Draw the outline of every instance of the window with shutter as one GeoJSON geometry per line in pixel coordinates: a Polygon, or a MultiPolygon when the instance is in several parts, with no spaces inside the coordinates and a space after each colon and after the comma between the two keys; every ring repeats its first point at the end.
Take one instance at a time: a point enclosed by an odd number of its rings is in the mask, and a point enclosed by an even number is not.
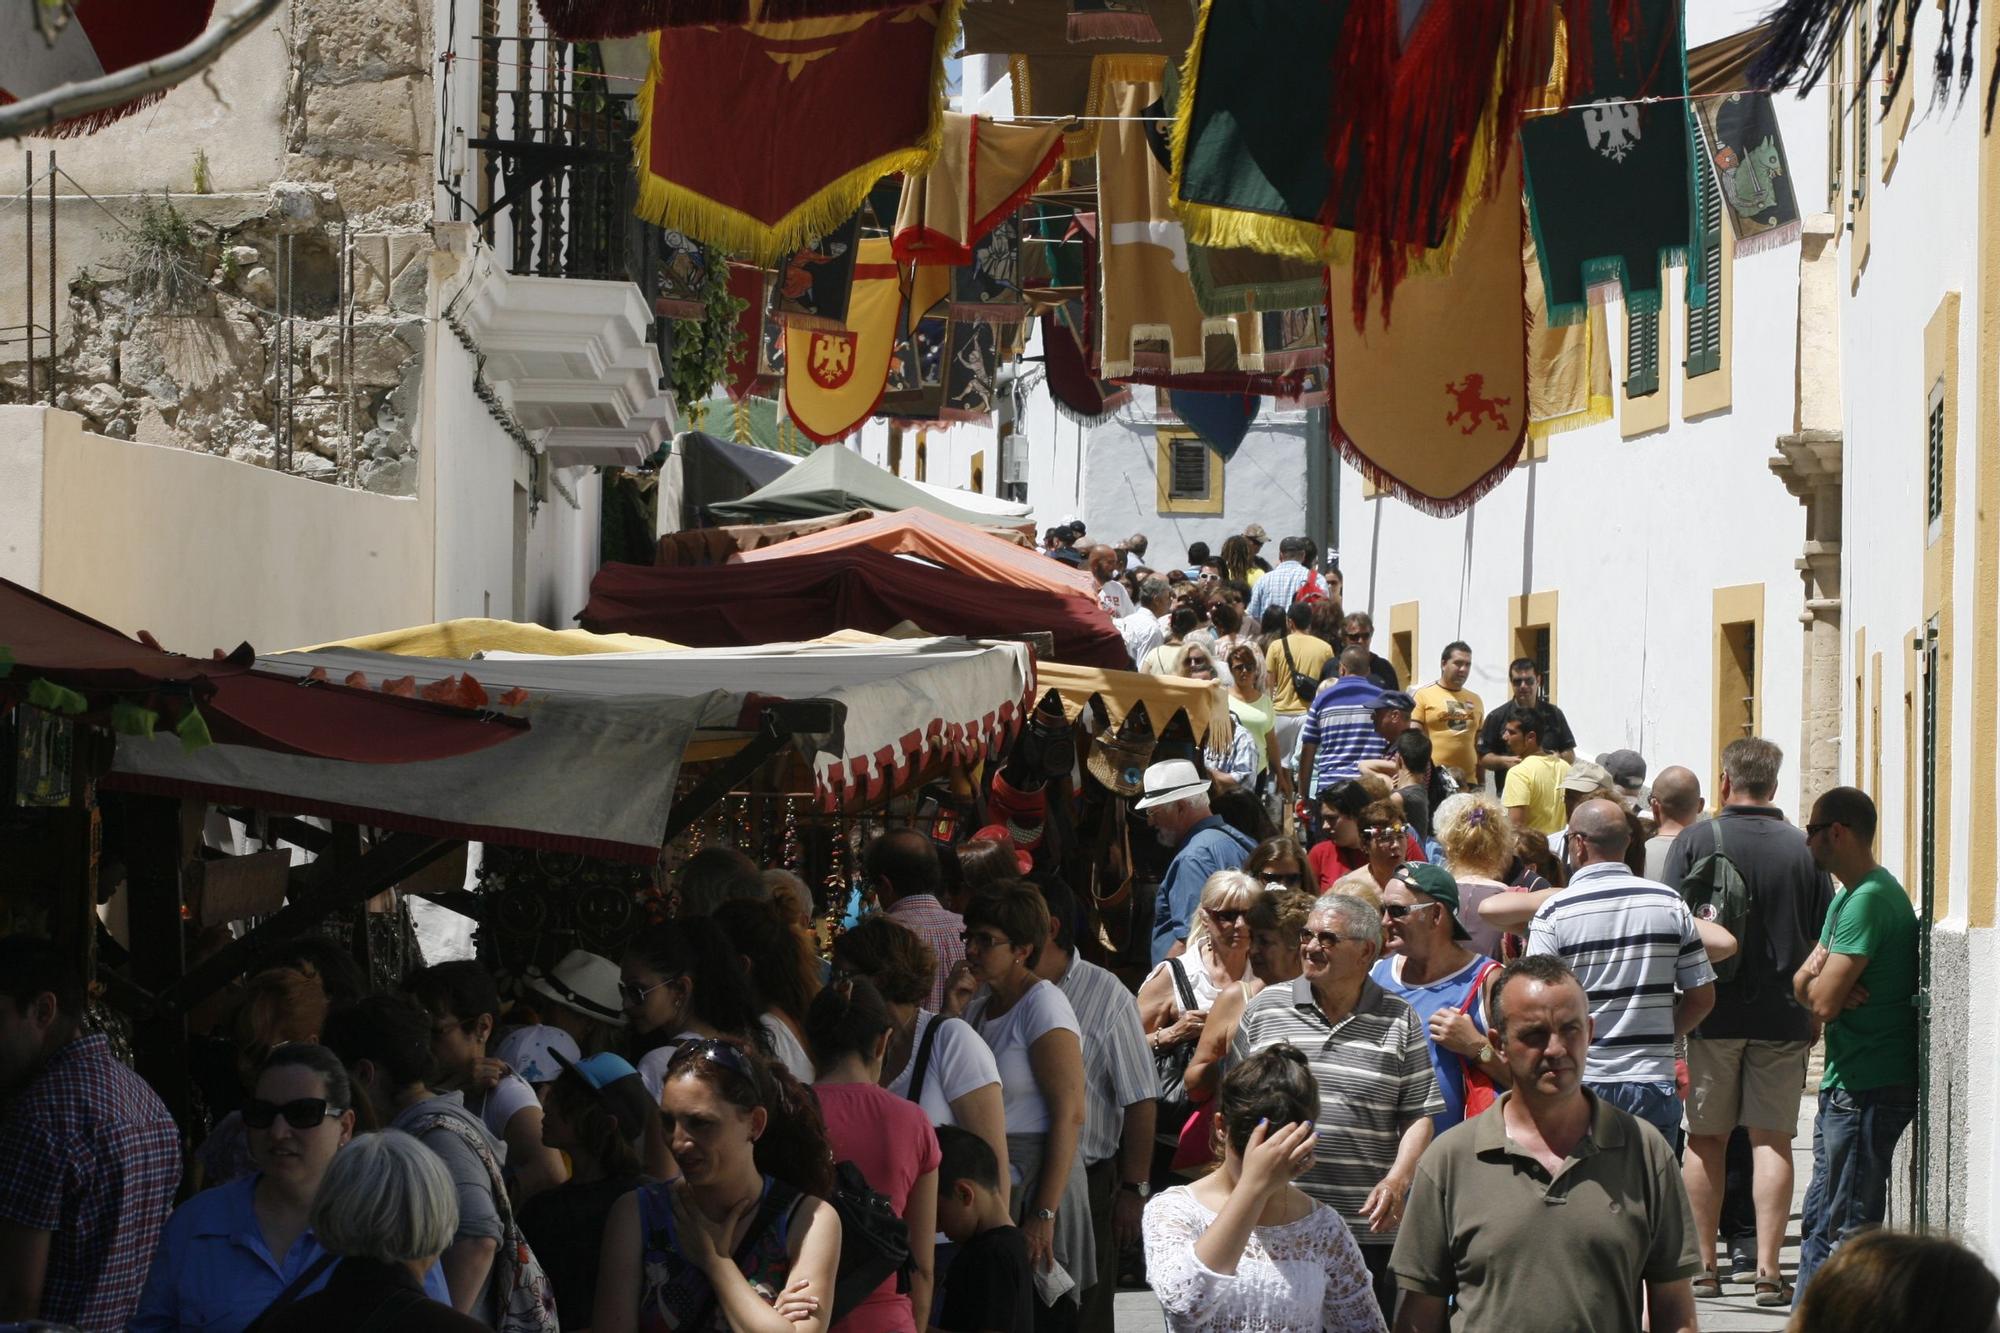
{"type": "Polygon", "coordinates": [[[1209,449],[1198,441],[1177,440],[1172,444],[1171,459],[1170,497],[1176,500],[1190,500],[1204,497],[1208,490],[1209,449]]]}
{"type": "Polygon", "coordinates": [[[1686,373],[1692,377],[1716,372],[1721,367],[1723,304],[1723,201],[1710,147],[1696,119],[1695,183],[1699,202],[1696,253],[1705,302],[1699,306],[1692,305],[1696,284],[1691,270],[1687,316],[1686,373]]]}
{"type": "Polygon", "coordinates": [[[1945,439],[1944,386],[1941,380],[1933,387],[1927,413],[1927,454],[1926,489],[1927,543],[1935,542],[1941,534],[1944,498],[1945,439]]]}
{"type": "Polygon", "coordinates": [[[1156,448],[1157,504],[1160,513],[1219,514],[1223,512],[1224,468],[1220,459],[1198,435],[1183,426],[1156,427],[1156,448]]]}
{"type": "Polygon", "coordinates": [[[1657,311],[1644,314],[1634,313],[1627,309],[1627,367],[1625,379],[1625,394],[1627,398],[1643,397],[1659,391],[1659,338],[1661,313],[1657,311]]]}

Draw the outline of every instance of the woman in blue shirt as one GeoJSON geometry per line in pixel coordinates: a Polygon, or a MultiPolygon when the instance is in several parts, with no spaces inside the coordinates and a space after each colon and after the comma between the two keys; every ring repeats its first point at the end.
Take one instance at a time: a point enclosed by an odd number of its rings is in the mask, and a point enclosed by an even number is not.
{"type": "Polygon", "coordinates": [[[1434,1133],[1442,1133],[1468,1116],[1468,1072],[1477,1070],[1487,1091],[1504,1086],[1505,1070],[1486,1038],[1486,992],[1499,963],[1466,949],[1468,934],[1458,920],[1459,893],[1455,879],[1439,865],[1418,862],[1402,864],[1381,891],[1385,955],[1373,968],[1370,978],[1386,992],[1409,1003],[1426,1026],[1434,1070],[1446,1109],[1434,1118],[1434,1133]]]}
{"type": "MultiPolygon", "coordinates": [[[[284,1293],[294,1299],[323,1287],[335,1260],[318,1242],[308,1223],[311,1204],[330,1161],[352,1137],[355,1122],[349,1078],[337,1056],[319,1045],[293,1044],[277,1047],[264,1062],[242,1114],[255,1173],[194,1196],[172,1214],[163,1233],[139,1307],[127,1328],[134,1333],[240,1333],[284,1293]]],[[[449,1301],[440,1271],[434,1266],[425,1279],[425,1290],[436,1300],[449,1301]]]]}

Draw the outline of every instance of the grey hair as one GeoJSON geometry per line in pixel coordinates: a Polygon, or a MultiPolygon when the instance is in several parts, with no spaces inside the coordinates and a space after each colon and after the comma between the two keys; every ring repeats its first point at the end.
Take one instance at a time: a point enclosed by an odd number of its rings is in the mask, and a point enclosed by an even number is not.
{"type": "Polygon", "coordinates": [[[1341,933],[1349,937],[1366,939],[1379,950],[1383,939],[1380,912],[1360,898],[1345,894],[1329,894],[1319,899],[1308,919],[1331,915],[1338,919],[1341,933]]]}
{"type": "Polygon", "coordinates": [[[1141,604],[1148,604],[1161,597],[1169,594],[1171,586],[1166,579],[1157,575],[1151,575],[1141,580],[1138,587],[1138,596],[1141,604]]]}
{"type": "Polygon", "coordinates": [[[1768,799],[1775,793],[1783,755],[1779,745],[1760,737],[1744,737],[1730,743],[1721,754],[1721,765],[1732,786],[1755,798],[1768,799]]]}
{"type": "Polygon", "coordinates": [[[327,1169],[310,1211],[310,1222],[321,1244],[331,1253],[397,1263],[435,1258],[452,1244],[460,1218],[455,1187],[442,1159],[413,1137],[400,1131],[387,1130],[359,1137],[335,1155],[327,1169]]]}

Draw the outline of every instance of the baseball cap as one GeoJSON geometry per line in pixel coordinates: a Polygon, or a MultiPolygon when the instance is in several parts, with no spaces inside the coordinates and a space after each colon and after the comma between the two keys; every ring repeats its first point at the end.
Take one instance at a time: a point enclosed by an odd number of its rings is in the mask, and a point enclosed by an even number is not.
{"type": "Polygon", "coordinates": [[[1599,764],[1586,760],[1579,760],[1571,766],[1562,784],[1562,789],[1567,792],[1594,793],[1615,785],[1611,774],[1599,764]]]}
{"type": "Polygon", "coordinates": [[[1412,890],[1445,905],[1451,916],[1454,938],[1469,939],[1470,935],[1458,917],[1461,904],[1460,892],[1455,878],[1443,866],[1427,862],[1406,862],[1395,872],[1394,879],[1402,882],[1412,890]]]}
{"type": "Polygon", "coordinates": [[[550,1052],[563,1070],[581,1079],[612,1113],[625,1137],[636,1140],[645,1130],[647,1116],[658,1114],[658,1105],[648,1093],[640,1074],[628,1061],[612,1052],[602,1052],[574,1062],[557,1050],[550,1052]]]}
{"type": "Polygon", "coordinates": [[[1635,751],[1628,749],[1619,749],[1599,755],[1596,762],[1608,772],[1617,786],[1626,792],[1637,792],[1644,787],[1647,770],[1647,764],[1643,757],[1635,751]]]}
{"type": "Polygon", "coordinates": [[[492,1053],[531,1086],[552,1082],[560,1072],[556,1056],[560,1054],[573,1061],[581,1055],[573,1037],[561,1029],[544,1024],[515,1027],[499,1039],[492,1053]]]}
{"type": "Polygon", "coordinates": [[[1415,708],[1415,701],[1409,693],[1398,690],[1384,691],[1370,708],[1371,713],[1387,710],[1401,710],[1407,712],[1413,712],[1415,708]]]}
{"type": "Polygon", "coordinates": [[[1269,542],[1268,533],[1262,525],[1257,523],[1252,523],[1244,529],[1243,536],[1250,541],[1261,544],[1269,542]]]}

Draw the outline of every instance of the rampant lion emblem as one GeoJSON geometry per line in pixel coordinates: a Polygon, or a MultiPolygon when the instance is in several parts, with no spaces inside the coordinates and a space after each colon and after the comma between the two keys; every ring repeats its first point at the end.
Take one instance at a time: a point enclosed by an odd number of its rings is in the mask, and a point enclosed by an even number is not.
{"type": "Polygon", "coordinates": [[[1511,406],[1511,398],[1485,397],[1483,375],[1475,372],[1467,375],[1461,384],[1446,383],[1445,390],[1455,401],[1455,406],[1445,416],[1446,425],[1457,424],[1463,419],[1462,434],[1471,434],[1479,425],[1483,417],[1490,420],[1495,428],[1504,431],[1507,427],[1506,416],[1500,409],[1511,406]]]}

